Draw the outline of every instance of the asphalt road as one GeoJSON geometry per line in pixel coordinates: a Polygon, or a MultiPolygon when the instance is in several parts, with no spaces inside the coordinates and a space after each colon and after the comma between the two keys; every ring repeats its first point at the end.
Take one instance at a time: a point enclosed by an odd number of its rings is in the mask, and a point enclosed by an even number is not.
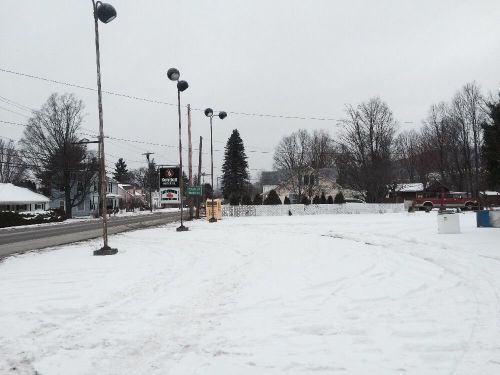
{"type": "MultiPolygon", "coordinates": [[[[102,220],[92,220],[67,224],[63,223],[55,225],[39,226],[5,229],[0,231],[0,258],[16,253],[90,239],[102,236],[102,220]]],[[[117,217],[111,217],[108,221],[108,234],[112,234],[132,230],[155,226],[173,222],[180,220],[180,212],[170,212],[168,213],[155,213],[148,215],[117,217]]]]}

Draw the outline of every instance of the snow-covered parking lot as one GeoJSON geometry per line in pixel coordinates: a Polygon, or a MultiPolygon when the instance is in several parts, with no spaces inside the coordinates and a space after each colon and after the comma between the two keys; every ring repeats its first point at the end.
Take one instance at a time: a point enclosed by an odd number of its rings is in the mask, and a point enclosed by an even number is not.
{"type": "Polygon", "coordinates": [[[437,235],[437,221],[434,213],[230,218],[214,225],[204,221],[189,222],[190,232],[176,233],[174,225],[110,236],[110,244],[120,250],[116,256],[96,257],[91,254],[101,243],[96,241],[63,246],[49,251],[29,253],[5,259],[0,265],[0,374],[68,375],[73,374],[149,374],[334,374],[500,374],[500,229],[476,228],[474,213],[460,214],[462,234],[437,235]]]}

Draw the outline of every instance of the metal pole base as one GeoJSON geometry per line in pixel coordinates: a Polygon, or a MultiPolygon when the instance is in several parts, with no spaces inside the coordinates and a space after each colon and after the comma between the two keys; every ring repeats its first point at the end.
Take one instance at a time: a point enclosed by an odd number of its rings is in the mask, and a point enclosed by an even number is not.
{"type": "Polygon", "coordinates": [[[117,254],[118,250],[115,248],[111,248],[108,246],[103,246],[102,248],[93,252],[93,255],[96,256],[112,255],[117,254]]]}
{"type": "Polygon", "coordinates": [[[217,219],[213,217],[209,219],[209,222],[212,223],[217,222],[217,219]]]}
{"type": "Polygon", "coordinates": [[[189,228],[183,225],[182,225],[176,228],[177,233],[178,232],[188,231],[189,229],[189,228]]]}

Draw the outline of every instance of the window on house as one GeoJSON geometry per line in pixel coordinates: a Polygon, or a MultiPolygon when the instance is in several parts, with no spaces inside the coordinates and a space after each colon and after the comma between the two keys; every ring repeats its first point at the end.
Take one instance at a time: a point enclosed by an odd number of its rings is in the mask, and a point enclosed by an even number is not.
{"type": "Polygon", "coordinates": [[[62,209],[64,209],[64,201],[60,200],[62,201],[59,201],[59,207],[62,209]]]}

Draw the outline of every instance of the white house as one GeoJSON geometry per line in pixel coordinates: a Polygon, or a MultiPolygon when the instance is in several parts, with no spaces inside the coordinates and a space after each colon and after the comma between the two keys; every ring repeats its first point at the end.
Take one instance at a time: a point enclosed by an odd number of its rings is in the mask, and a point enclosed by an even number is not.
{"type": "MultiPolygon", "coordinates": [[[[71,208],[73,217],[80,217],[96,215],[98,209],[99,195],[98,177],[97,174],[92,180],[89,191],[79,205],[71,208]]],[[[116,209],[119,207],[121,198],[118,191],[118,182],[106,175],[106,203],[108,210],[116,209]]],[[[57,208],[66,209],[65,205],[64,192],[53,190],[53,195],[50,204],[50,208],[57,208]]]]}
{"type": "Polygon", "coordinates": [[[26,188],[16,186],[10,183],[0,183],[0,211],[16,211],[14,212],[30,211],[45,210],[49,205],[50,199],[40,194],[34,192],[26,188]]]}

